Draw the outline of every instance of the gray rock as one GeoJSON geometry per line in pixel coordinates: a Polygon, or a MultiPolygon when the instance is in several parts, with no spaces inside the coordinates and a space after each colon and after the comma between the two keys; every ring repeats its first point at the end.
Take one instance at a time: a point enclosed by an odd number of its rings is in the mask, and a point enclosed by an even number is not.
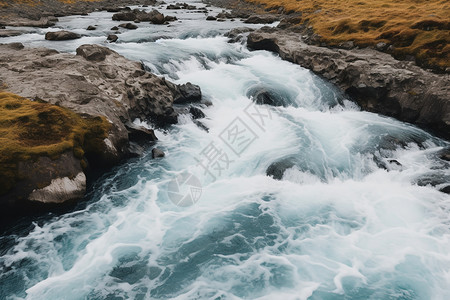
{"type": "Polygon", "coordinates": [[[445,187],[440,189],[441,192],[448,194],[450,194],[450,185],[449,185],[445,187]]]}
{"type": "Polygon", "coordinates": [[[375,49],[379,51],[383,51],[387,50],[388,46],[387,44],[383,42],[380,42],[376,44],[375,49]]]}
{"type": "Polygon", "coordinates": [[[95,45],[83,45],[76,49],[76,54],[81,56],[90,61],[98,61],[96,62],[104,61],[107,55],[109,55],[113,53],[113,51],[101,46],[95,45]]]}
{"type": "Polygon", "coordinates": [[[128,131],[128,137],[130,141],[142,142],[143,141],[147,142],[150,141],[157,141],[158,139],[152,129],[148,129],[142,126],[137,126],[133,124],[129,125],[125,125],[128,131]]]}
{"type": "Polygon", "coordinates": [[[153,148],[152,151],[152,158],[163,158],[165,155],[165,153],[161,150],[157,148],[153,148]]]}
{"type": "Polygon", "coordinates": [[[205,116],[204,112],[200,109],[196,107],[192,106],[189,108],[189,112],[194,120],[197,119],[205,118],[205,116]]]}
{"type": "Polygon", "coordinates": [[[217,20],[217,18],[213,16],[207,16],[206,20],[209,21],[213,21],[217,20]]]}
{"type": "Polygon", "coordinates": [[[138,28],[138,26],[132,23],[122,23],[124,24],[120,24],[119,27],[125,28],[128,29],[133,30],[138,28]]]}
{"type": "Polygon", "coordinates": [[[134,142],[130,142],[129,146],[128,148],[129,152],[128,156],[131,157],[141,157],[144,153],[145,150],[144,147],[143,147],[138,144],[134,142]]]}
{"type": "Polygon", "coordinates": [[[11,43],[7,44],[10,48],[16,50],[20,50],[25,48],[23,44],[19,42],[13,42],[15,43],[11,43]]]}
{"type": "Polygon", "coordinates": [[[107,40],[110,42],[116,42],[118,40],[118,36],[114,34],[110,34],[109,36],[108,34],[107,40]]]}
{"type": "Polygon", "coordinates": [[[88,26],[86,30],[91,31],[98,29],[94,26],[90,25],[91,26],[88,26]]]}
{"type": "Polygon", "coordinates": [[[178,19],[174,16],[165,16],[164,19],[165,22],[170,22],[175,21],[178,19]]]}
{"type": "Polygon", "coordinates": [[[2,20],[2,24],[4,21],[6,25],[16,27],[35,27],[46,28],[54,26],[58,20],[57,18],[53,17],[42,17],[38,20],[28,19],[18,17],[20,18],[15,18],[7,20],[2,20]]]}
{"type": "Polygon", "coordinates": [[[177,86],[172,85],[168,85],[170,89],[171,88],[174,95],[174,104],[184,104],[196,102],[200,102],[202,98],[200,87],[189,82],[188,83],[177,86]]]}
{"type": "Polygon", "coordinates": [[[439,154],[439,158],[446,161],[450,161],[450,149],[447,148],[447,149],[442,150],[439,154]]]}
{"type": "Polygon", "coordinates": [[[56,40],[54,41],[69,40],[77,39],[81,38],[81,35],[71,32],[63,30],[61,31],[51,32],[47,32],[45,35],[45,39],[48,40],[56,40]]]}

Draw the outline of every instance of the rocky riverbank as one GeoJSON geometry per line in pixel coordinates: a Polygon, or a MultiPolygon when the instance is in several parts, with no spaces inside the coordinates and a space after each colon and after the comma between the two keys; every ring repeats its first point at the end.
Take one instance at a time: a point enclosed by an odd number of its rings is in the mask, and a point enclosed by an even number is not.
{"type": "MultiPolygon", "coordinates": [[[[9,128],[9,132],[17,131],[17,144],[25,147],[2,151],[2,165],[10,167],[0,174],[2,185],[0,193],[0,203],[4,212],[7,206],[16,207],[30,200],[41,202],[60,203],[82,197],[86,186],[86,172],[117,164],[121,159],[139,154],[140,147],[134,143],[140,140],[157,141],[153,131],[135,126],[132,121],[137,118],[148,121],[160,127],[176,123],[178,114],[174,108],[174,104],[186,105],[201,100],[200,88],[192,84],[176,85],[145,71],[141,63],[128,60],[110,49],[95,45],[83,45],[77,49],[77,55],[67,54],[44,48],[26,49],[20,44],[0,45],[0,61],[1,85],[10,93],[2,98],[2,107],[7,113],[2,119],[2,123],[9,128]],[[43,103],[44,107],[33,107],[36,102],[43,103]],[[26,98],[17,98],[14,93],[26,98]],[[58,124],[65,127],[61,129],[58,124]]],[[[14,137],[2,135],[2,143],[9,144],[14,137]]]]}
{"type": "MultiPolygon", "coordinates": [[[[136,118],[149,121],[156,126],[163,127],[177,122],[177,111],[173,104],[187,105],[202,100],[199,87],[189,84],[178,86],[145,71],[140,63],[128,60],[108,48],[94,45],[83,45],[77,49],[77,55],[66,54],[48,49],[24,49],[23,44],[0,45],[0,67],[2,88],[15,94],[3,94],[5,102],[4,110],[10,112],[14,118],[3,122],[6,127],[12,124],[19,125],[18,144],[11,143],[7,155],[2,154],[2,163],[6,170],[0,170],[3,184],[0,188],[0,205],[16,207],[30,201],[60,203],[83,196],[86,186],[86,174],[104,167],[114,165],[126,157],[139,155],[141,148],[135,142],[139,140],[156,141],[156,137],[151,130],[136,127],[132,122],[136,118]],[[9,151],[21,145],[24,122],[30,128],[38,128],[29,147],[32,153],[9,151]],[[30,104],[30,115],[23,113],[17,103],[26,99],[45,104],[41,109],[30,104]],[[58,127],[46,129],[45,121],[62,125],[69,118],[72,126],[62,129],[58,127]],[[46,130],[60,132],[52,141],[45,140],[46,130]]],[[[400,61],[387,54],[372,48],[359,49],[350,43],[340,45],[341,49],[326,46],[309,26],[299,24],[302,14],[271,8],[267,14],[263,6],[237,1],[213,0],[213,4],[232,8],[233,12],[223,12],[215,16],[208,16],[209,20],[244,19],[246,23],[270,23],[279,20],[280,24],[275,28],[266,27],[250,33],[246,28],[235,29],[228,34],[231,42],[241,41],[247,37],[247,45],[254,50],[266,50],[278,53],[280,57],[309,69],[337,85],[364,109],[416,124],[450,140],[450,74],[437,74],[419,67],[410,61],[400,61]]],[[[54,0],[48,0],[32,6],[17,2],[1,2],[2,25],[47,27],[53,25],[59,15],[85,14],[95,10],[106,10],[116,13],[113,18],[123,21],[151,21],[154,25],[169,21],[161,13],[144,13],[138,10],[124,9],[123,5],[155,5],[154,0],[119,0],[112,5],[109,1],[79,1],[69,4],[54,0]]],[[[201,115],[195,108],[188,106],[182,110],[201,115]]],[[[10,30],[2,34],[21,34],[10,30]]]]}
{"type": "Polygon", "coordinates": [[[37,0],[24,1],[16,0],[11,1],[7,0],[0,0],[0,26],[21,26],[44,27],[49,27],[53,26],[59,17],[70,15],[84,15],[97,10],[105,10],[113,12],[118,12],[120,8],[129,5],[144,5],[149,6],[154,5],[158,2],[154,0],[113,0],[115,1],[103,0],[90,1],[86,0],[76,1],[48,0],[41,1],[37,0]]]}
{"type": "Polygon", "coordinates": [[[438,74],[422,69],[411,62],[395,60],[392,56],[369,48],[348,50],[308,45],[298,32],[287,29],[265,27],[249,34],[247,43],[249,48],[256,50],[267,50],[279,54],[281,58],[290,61],[308,69],[334,83],[339,87],[365,110],[393,117],[403,121],[409,122],[431,131],[446,139],[450,139],[450,74],[438,74]]]}
{"type": "Polygon", "coordinates": [[[287,10],[280,6],[276,7],[237,1],[209,0],[212,4],[232,9],[232,16],[241,15],[243,11],[249,15],[248,20],[254,20],[258,23],[265,23],[267,19],[281,21],[276,28],[264,27],[259,30],[249,33],[250,30],[241,29],[228,32],[231,42],[241,41],[248,35],[247,44],[250,49],[257,50],[267,50],[279,54],[281,58],[299,65],[310,70],[335,84],[345,93],[365,110],[393,117],[403,121],[415,124],[445,139],[450,140],[450,76],[449,72],[439,73],[417,66],[413,60],[398,60],[386,51],[388,46],[383,42],[374,47],[359,48],[353,41],[342,42],[338,45],[328,46],[308,23],[302,23],[302,13],[292,10],[287,10]]]}

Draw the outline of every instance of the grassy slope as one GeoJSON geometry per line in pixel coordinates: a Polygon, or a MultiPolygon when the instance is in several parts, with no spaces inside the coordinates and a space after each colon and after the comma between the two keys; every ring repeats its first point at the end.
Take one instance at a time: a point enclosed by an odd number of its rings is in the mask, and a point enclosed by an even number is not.
{"type": "Polygon", "coordinates": [[[103,140],[110,128],[109,122],[104,118],[98,118],[86,119],[66,109],[54,105],[32,101],[10,93],[0,91],[0,195],[7,192],[19,178],[17,178],[17,165],[19,161],[33,160],[41,156],[47,156],[54,159],[64,152],[72,150],[77,158],[81,159],[85,152],[97,152],[103,149],[103,140]]]}
{"type": "Polygon", "coordinates": [[[307,21],[326,42],[332,45],[351,40],[361,46],[373,45],[380,42],[385,42],[395,46],[394,57],[403,58],[407,55],[413,55],[420,64],[444,69],[450,67],[450,1],[446,0],[317,0],[246,0],[255,3],[263,4],[270,8],[283,7],[287,10],[299,11],[303,13],[303,21],[307,21]]]}

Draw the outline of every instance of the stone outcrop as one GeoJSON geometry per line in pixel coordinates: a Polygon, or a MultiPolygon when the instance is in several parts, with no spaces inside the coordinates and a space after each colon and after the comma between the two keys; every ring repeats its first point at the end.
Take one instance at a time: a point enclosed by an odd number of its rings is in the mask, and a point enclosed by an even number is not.
{"type": "Polygon", "coordinates": [[[85,160],[90,169],[114,165],[120,160],[136,152],[130,150],[130,141],[145,139],[149,141],[158,140],[152,131],[132,125],[133,120],[137,118],[151,122],[157,126],[165,126],[176,123],[178,115],[173,106],[175,100],[182,99],[186,102],[200,100],[201,94],[199,87],[191,84],[176,85],[145,71],[141,63],[128,60],[110,49],[96,45],[82,45],[77,50],[77,55],[62,53],[45,48],[29,49],[8,45],[0,45],[0,72],[2,76],[2,83],[9,91],[27,98],[46,102],[66,108],[87,118],[104,117],[111,124],[108,135],[103,141],[104,145],[101,153],[83,158],[75,156],[71,153],[61,156],[62,161],[41,157],[36,160],[22,163],[18,171],[32,172],[32,176],[25,182],[20,182],[11,193],[0,198],[1,202],[10,200],[18,197],[36,201],[57,203],[81,197],[86,185],[81,161],[85,160]]]}
{"type": "Polygon", "coordinates": [[[403,121],[409,122],[431,131],[446,139],[450,139],[450,74],[436,74],[418,67],[411,62],[399,61],[387,54],[371,49],[354,49],[350,50],[325,48],[306,44],[298,33],[274,28],[263,27],[259,30],[249,34],[247,42],[249,48],[256,50],[268,50],[279,54],[281,58],[309,69],[315,73],[337,85],[365,110],[391,116],[403,121]]]}

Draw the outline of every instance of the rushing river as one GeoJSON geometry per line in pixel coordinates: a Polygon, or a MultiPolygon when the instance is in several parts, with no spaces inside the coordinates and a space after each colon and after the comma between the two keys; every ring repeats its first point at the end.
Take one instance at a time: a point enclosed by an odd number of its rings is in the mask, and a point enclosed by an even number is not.
{"type": "MultiPolygon", "coordinates": [[[[143,157],[129,161],[97,180],[83,203],[68,213],[35,219],[34,224],[18,226],[14,233],[0,237],[0,299],[11,299],[277,299],[450,299],[450,196],[438,191],[450,182],[450,164],[439,159],[438,154],[447,143],[413,126],[379,115],[361,111],[334,88],[307,70],[282,60],[269,52],[247,50],[244,44],[230,43],[222,34],[243,24],[239,21],[207,22],[203,13],[159,10],[165,14],[176,15],[180,21],[168,26],[141,23],[139,29],[121,34],[119,43],[107,45],[130,59],[142,61],[151,71],[178,83],[191,82],[200,86],[205,100],[213,105],[201,107],[206,115],[201,126],[188,115],[181,115],[178,124],[165,131],[157,130],[158,146],[167,153],[164,159],[152,159],[149,147],[143,157]],[[251,98],[263,89],[283,105],[277,106],[255,105],[251,98]],[[266,175],[266,171],[274,162],[282,162],[286,170],[278,181],[266,175]],[[181,191],[174,190],[174,179],[179,179],[181,191]],[[193,196],[179,202],[179,195],[193,196]],[[183,177],[194,189],[186,189],[183,177]]],[[[44,41],[43,35],[52,29],[32,29],[22,36],[0,39],[0,43],[19,41],[30,47],[44,46],[71,52],[84,43],[105,44],[105,35],[117,22],[111,21],[111,13],[98,12],[83,16],[63,17],[57,26],[87,35],[80,40],[57,42],[44,41]],[[97,31],[85,31],[86,26],[96,24],[97,31]]],[[[222,9],[211,8],[216,15],[222,9]]]]}

